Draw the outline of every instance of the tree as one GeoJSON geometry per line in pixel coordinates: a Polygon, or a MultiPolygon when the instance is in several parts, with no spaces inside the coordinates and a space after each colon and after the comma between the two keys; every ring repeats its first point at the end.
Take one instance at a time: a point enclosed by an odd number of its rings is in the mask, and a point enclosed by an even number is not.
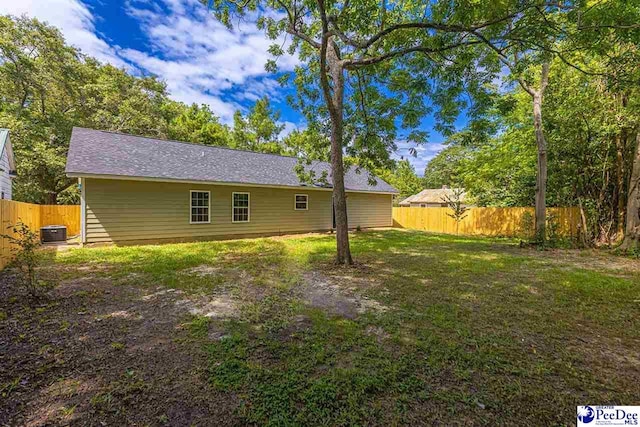
{"type": "Polygon", "coordinates": [[[70,130],[73,122],[83,114],[72,100],[79,94],[77,89],[83,75],[77,51],[66,46],[59,32],[35,20],[24,18],[12,18],[1,16],[0,21],[0,74],[0,123],[11,129],[19,176],[15,190],[16,198],[55,203],[56,193],[69,185],[64,178],[64,138],[70,130]]]}
{"type": "Polygon", "coordinates": [[[620,250],[631,252],[636,252],[640,251],[640,131],[636,131],[635,154],[633,160],[633,166],[630,180],[629,197],[627,203],[627,215],[624,240],[619,247],[620,250]]]}
{"type": "Polygon", "coordinates": [[[462,220],[467,216],[469,208],[464,205],[463,201],[462,201],[465,195],[465,191],[461,188],[453,188],[451,194],[446,194],[443,196],[443,200],[447,205],[452,212],[447,214],[449,216],[455,220],[456,224],[456,235],[460,234],[459,233],[459,225],[462,220]]]}
{"type": "Polygon", "coordinates": [[[34,19],[1,16],[0,21],[0,89],[0,122],[12,131],[12,139],[17,161],[18,178],[15,183],[15,194],[17,199],[31,202],[55,204],[59,194],[75,182],[66,177],[64,171],[70,135],[73,126],[81,126],[153,136],[166,136],[166,124],[160,108],[167,99],[165,85],[154,78],[137,78],[111,66],[105,66],[66,45],[59,31],[34,19]]]}
{"type": "Polygon", "coordinates": [[[232,134],[233,138],[233,148],[243,149],[253,151],[276,154],[283,154],[285,150],[279,139],[285,125],[279,124],[280,114],[272,109],[268,98],[265,97],[256,101],[245,118],[239,110],[234,115],[234,125],[232,134]]]}
{"type": "MultiPolygon", "coordinates": [[[[337,263],[351,265],[344,174],[344,152],[358,159],[357,165],[371,169],[374,164],[390,163],[389,151],[395,147],[397,122],[409,131],[420,126],[420,118],[427,112],[423,97],[429,94],[443,105],[437,117],[444,122],[452,122],[461,103],[453,101],[462,93],[461,85],[451,78],[455,73],[438,73],[444,64],[459,71],[466,70],[469,75],[482,74],[473,62],[470,48],[509,29],[506,23],[524,10],[510,4],[487,7],[480,3],[451,6],[448,1],[414,2],[396,8],[370,0],[363,0],[327,3],[321,0],[300,3],[296,0],[259,1],[249,0],[239,3],[232,0],[215,0],[212,5],[216,17],[230,27],[232,14],[244,15],[248,11],[259,13],[258,25],[272,38],[276,39],[285,33],[293,37],[289,52],[298,52],[303,63],[295,70],[299,99],[298,104],[310,120],[326,117],[328,125],[325,131],[330,141],[331,174],[336,223],[337,263]],[[430,87],[428,76],[441,76],[440,86],[430,87]]],[[[406,140],[423,143],[426,136],[423,132],[411,132],[406,140]]],[[[284,53],[281,44],[274,44],[269,51],[276,56],[284,53]]],[[[275,60],[266,65],[275,71],[275,60]]]]}
{"type": "Polygon", "coordinates": [[[536,236],[543,243],[545,238],[546,210],[547,158],[547,142],[545,137],[542,113],[544,94],[549,82],[550,60],[548,52],[553,49],[548,45],[556,41],[554,37],[541,37],[537,34],[534,40],[529,39],[528,47],[525,43],[507,44],[499,48],[491,43],[487,43],[488,47],[492,48],[501,62],[510,72],[512,77],[531,98],[537,151],[537,166],[535,196],[535,222],[536,236]],[[536,44],[536,49],[531,45],[536,44]]]}
{"type": "Polygon", "coordinates": [[[412,195],[419,193],[423,188],[422,181],[417,175],[414,168],[408,160],[404,159],[397,162],[394,168],[390,169],[385,169],[379,170],[376,175],[380,177],[393,186],[400,192],[397,199],[402,200],[412,195]]]}
{"type": "Polygon", "coordinates": [[[67,178],[64,170],[72,126],[79,126],[160,138],[172,138],[206,144],[230,145],[229,131],[206,106],[189,106],[169,100],[165,84],[154,77],[136,77],[110,65],[104,65],[67,45],[59,31],[34,19],[0,16],[0,112],[0,123],[11,130],[13,147],[16,155],[18,177],[14,182],[14,195],[17,200],[48,204],[77,202],[78,196],[75,180],[67,178]]]}
{"type": "MultiPolygon", "coordinates": [[[[610,244],[622,238],[620,227],[625,228],[624,220],[632,171],[636,133],[640,125],[640,105],[634,80],[627,77],[623,81],[608,74],[586,73],[556,58],[551,66],[549,84],[546,90],[545,118],[549,178],[547,182],[546,202],[548,206],[582,206],[585,220],[581,228],[583,244],[610,244]]],[[[529,206],[535,199],[536,159],[535,131],[530,117],[531,105],[530,96],[520,86],[514,86],[507,92],[497,93],[499,104],[492,115],[497,131],[486,140],[470,141],[465,138],[472,133],[467,130],[449,139],[467,150],[464,158],[458,165],[457,172],[466,189],[480,205],[499,206],[529,206]]],[[[581,61],[573,61],[577,68],[595,70],[612,69],[609,59],[598,55],[584,55],[581,61]]],[[[624,66],[632,69],[633,59],[629,57],[624,66]]]]}
{"type": "Polygon", "coordinates": [[[460,180],[459,173],[460,164],[468,155],[468,149],[461,145],[454,143],[450,143],[433,158],[426,165],[423,178],[423,184],[424,188],[440,188],[445,185],[451,187],[460,180]]]}
{"type": "Polygon", "coordinates": [[[184,104],[173,101],[169,101],[164,107],[167,114],[170,119],[168,127],[168,136],[170,139],[217,146],[229,146],[232,144],[231,133],[228,126],[221,124],[219,118],[212,113],[208,105],[203,104],[199,106],[195,103],[190,106],[185,108],[184,104]]]}
{"type": "Polygon", "coordinates": [[[329,162],[329,157],[328,152],[329,143],[328,139],[321,132],[314,128],[308,128],[303,130],[294,130],[285,137],[282,142],[285,154],[297,157],[303,162],[320,161],[329,162]]]}
{"type": "Polygon", "coordinates": [[[86,73],[77,90],[79,96],[72,101],[82,106],[83,115],[78,118],[80,125],[115,132],[119,132],[152,137],[167,138],[169,124],[163,107],[169,102],[166,84],[155,77],[135,77],[118,68],[108,65],[103,65],[91,58],[83,57],[79,67],[86,73]]]}
{"type": "Polygon", "coordinates": [[[528,18],[515,21],[516,25],[505,39],[496,42],[485,39],[484,45],[501,64],[508,69],[510,76],[531,98],[533,120],[537,150],[537,162],[535,212],[536,235],[543,244],[545,240],[547,168],[547,142],[545,135],[543,120],[543,102],[546,88],[549,84],[549,75],[552,62],[557,59],[566,65],[587,74],[604,75],[609,73],[590,70],[579,65],[582,55],[598,53],[613,60],[616,56],[616,47],[630,40],[638,41],[640,26],[637,25],[640,9],[627,2],[605,1],[599,2],[578,2],[541,4],[534,6],[537,13],[544,18],[544,24],[538,27],[532,26],[528,18]]]}

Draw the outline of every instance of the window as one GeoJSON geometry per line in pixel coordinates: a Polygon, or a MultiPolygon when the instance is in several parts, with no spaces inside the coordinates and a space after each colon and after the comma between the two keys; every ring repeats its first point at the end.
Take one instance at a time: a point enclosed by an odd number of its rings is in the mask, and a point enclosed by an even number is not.
{"type": "Polygon", "coordinates": [[[308,210],[308,195],[304,194],[295,194],[295,196],[294,200],[295,210],[308,210]]]}
{"type": "Polygon", "coordinates": [[[421,209],[422,208],[426,208],[426,204],[420,204],[421,209]]]}
{"type": "Polygon", "coordinates": [[[250,193],[238,193],[234,192],[232,195],[232,222],[249,222],[250,218],[250,193]]]}
{"type": "Polygon", "coordinates": [[[210,218],[209,214],[210,210],[210,191],[190,191],[190,224],[206,223],[210,223],[210,218]]]}

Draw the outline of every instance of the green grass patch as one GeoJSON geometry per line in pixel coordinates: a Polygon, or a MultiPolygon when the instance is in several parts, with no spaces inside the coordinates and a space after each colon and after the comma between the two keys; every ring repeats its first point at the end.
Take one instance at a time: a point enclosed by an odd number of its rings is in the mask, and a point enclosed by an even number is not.
{"type": "MultiPolygon", "coordinates": [[[[333,266],[334,242],[332,235],[281,239],[261,239],[153,246],[80,249],[58,254],[52,263],[70,268],[64,273],[73,276],[73,267],[94,266],[96,273],[122,284],[163,286],[195,293],[217,292],[225,288],[235,295],[261,294],[242,306],[239,319],[215,323],[204,317],[194,317],[185,324],[192,340],[200,341],[206,352],[208,381],[217,392],[239,397],[238,414],[244,422],[265,425],[296,425],[491,424],[573,424],[576,405],[587,404],[636,404],[640,392],[638,368],[640,333],[640,269],[629,259],[584,250],[541,252],[518,248],[513,240],[448,236],[400,231],[374,231],[352,235],[352,250],[359,268],[346,269],[333,266]],[[387,310],[366,312],[348,319],[320,306],[310,307],[301,286],[305,271],[319,272],[332,281],[338,295],[360,295],[381,304],[387,310]],[[211,327],[220,330],[212,339],[211,327]],[[211,269],[203,276],[203,265],[211,269]]],[[[122,385],[95,399],[99,407],[110,409],[119,388],[139,383],[125,379],[122,385]]]]}

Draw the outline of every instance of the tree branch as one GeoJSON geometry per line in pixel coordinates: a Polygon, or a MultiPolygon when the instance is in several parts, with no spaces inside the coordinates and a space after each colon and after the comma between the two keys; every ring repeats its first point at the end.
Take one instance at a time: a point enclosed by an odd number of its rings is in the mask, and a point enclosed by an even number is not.
{"type": "Polygon", "coordinates": [[[531,3],[514,12],[495,19],[478,24],[469,26],[465,26],[454,24],[450,24],[428,21],[410,22],[393,25],[385,28],[365,41],[358,41],[348,36],[339,29],[334,19],[332,22],[332,26],[335,33],[344,43],[356,48],[362,49],[366,49],[384,37],[394,32],[409,29],[429,29],[452,33],[470,33],[505,21],[512,18],[534,6],[531,3]]]}
{"type": "Polygon", "coordinates": [[[321,42],[319,42],[315,40],[311,37],[303,33],[298,30],[292,25],[290,25],[287,29],[286,31],[291,35],[300,39],[308,43],[313,47],[317,49],[321,48],[321,42]]]}
{"type": "Polygon", "coordinates": [[[423,53],[428,54],[448,51],[463,46],[467,46],[481,44],[481,41],[471,41],[456,43],[440,48],[429,48],[418,46],[396,50],[380,55],[368,58],[352,59],[348,59],[344,60],[344,69],[356,69],[362,67],[376,64],[395,57],[404,56],[413,53],[423,53]]]}

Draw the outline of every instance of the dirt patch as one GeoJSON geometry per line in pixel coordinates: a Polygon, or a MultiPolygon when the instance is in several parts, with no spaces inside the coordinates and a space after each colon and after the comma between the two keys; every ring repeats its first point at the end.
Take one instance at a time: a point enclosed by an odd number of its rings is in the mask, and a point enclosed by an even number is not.
{"type": "Polygon", "coordinates": [[[223,319],[236,315],[236,300],[224,293],[192,296],[178,290],[113,284],[108,278],[91,276],[86,269],[81,269],[79,278],[61,282],[51,293],[51,297],[30,307],[22,296],[16,293],[11,274],[7,272],[0,273],[0,311],[4,313],[0,325],[0,381],[2,400],[0,407],[0,425],[23,425],[28,426],[51,425],[208,425],[214,420],[216,425],[235,425],[239,423],[235,410],[239,403],[232,393],[218,393],[210,387],[206,370],[207,358],[200,344],[191,341],[185,324],[194,314],[223,319]]]}
{"type": "Polygon", "coordinates": [[[221,268],[219,267],[204,264],[199,266],[184,270],[183,272],[187,274],[194,274],[198,276],[212,276],[220,274],[221,268]]]}
{"type": "Polygon", "coordinates": [[[237,301],[228,295],[220,295],[215,297],[203,299],[184,299],[176,301],[176,305],[185,309],[192,315],[203,316],[211,318],[220,319],[235,317],[238,315],[238,301],[237,301]]]}
{"type": "Polygon", "coordinates": [[[567,267],[573,269],[577,268],[594,271],[602,271],[625,277],[640,274],[640,260],[621,256],[616,256],[608,253],[602,250],[556,250],[538,251],[534,249],[516,249],[533,258],[542,259],[546,263],[567,267]]]}
{"type": "Polygon", "coordinates": [[[599,335],[582,337],[576,337],[576,342],[570,344],[568,347],[581,354],[592,363],[601,363],[605,369],[615,372],[635,372],[638,381],[640,381],[640,349],[640,341],[636,340],[630,345],[623,344],[622,340],[618,338],[606,337],[599,335]]]}
{"type": "Polygon", "coordinates": [[[354,286],[354,278],[350,276],[336,277],[328,276],[316,271],[308,272],[303,275],[303,282],[297,289],[301,299],[313,307],[320,308],[347,318],[354,319],[359,315],[369,311],[378,312],[384,312],[390,308],[374,300],[368,298],[358,293],[359,286],[354,286]]]}

